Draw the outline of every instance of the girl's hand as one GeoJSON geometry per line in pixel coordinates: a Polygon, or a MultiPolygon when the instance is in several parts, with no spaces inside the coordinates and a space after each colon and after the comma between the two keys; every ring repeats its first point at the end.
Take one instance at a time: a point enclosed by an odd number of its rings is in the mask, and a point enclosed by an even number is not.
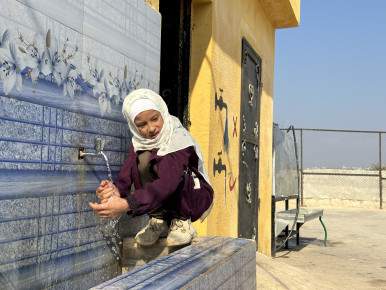
{"type": "Polygon", "coordinates": [[[101,202],[101,204],[95,203],[89,203],[90,206],[99,217],[104,218],[108,218],[115,219],[119,217],[120,215],[129,211],[130,211],[130,208],[126,200],[117,196],[114,194],[104,202],[101,202]]]}
{"type": "Polygon", "coordinates": [[[120,194],[118,189],[114,184],[107,180],[103,180],[98,188],[97,187],[96,193],[99,200],[103,203],[107,202],[110,197],[114,195],[118,197],[120,197],[120,194]]]}

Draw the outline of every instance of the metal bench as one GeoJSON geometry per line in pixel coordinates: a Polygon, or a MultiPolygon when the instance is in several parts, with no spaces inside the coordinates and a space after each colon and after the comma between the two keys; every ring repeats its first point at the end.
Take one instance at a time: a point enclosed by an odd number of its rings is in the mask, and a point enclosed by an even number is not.
{"type": "MultiPolygon", "coordinates": [[[[325,235],[324,245],[326,246],[327,236],[327,230],[322,220],[323,213],[324,209],[312,208],[300,208],[297,217],[297,232],[296,230],[297,238],[297,245],[299,245],[299,229],[304,223],[313,219],[318,218],[322,225],[324,229],[325,235]]],[[[295,221],[296,216],[297,212],[297,209],[290,209],[292,210],[287,210],[276,213],[276,224],[275,233],[277,237],[283,229],[287,227],[291,222],[295,221]]]]}
{"type": "Polygon", "coordinates": [[[323,209],[300,208],[300,186],[299,163],[297,151],[296,138],[295,130],[292,125],[287,131],[279,129],[278,125],[274,123],[273,130],[274,139],[273,162],[273,180],[272,205],[272,252],[275,257],[276,251],[285,245],[288,250],[288,240],[291,236],[296,234],[296,242],[298,246],[300,242],[300,227],[306,222],[318,217],[325,231],[325,238],[324,243],[326,247],[327,235],[327,231],[325,226],[322,221],[323,209]],[[276,212],[277,202],[285,202],[285,211],[276,212]],[[296,207],[292,209],[288,209],[290,200],[296,200],[296,207]],[[291,230],[287,227],[292,222],[291,230]],[[283,242],[277,247],[277,242],[283,242]]]}

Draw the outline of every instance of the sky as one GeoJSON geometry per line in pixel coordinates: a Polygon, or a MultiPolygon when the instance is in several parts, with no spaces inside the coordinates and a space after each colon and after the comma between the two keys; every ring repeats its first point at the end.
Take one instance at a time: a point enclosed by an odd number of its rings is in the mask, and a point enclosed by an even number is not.
{"type": "Polygon", "coordinates": [[[274,84],[274,122],[278,124],[280,128],[286,128],[292,125],[297,128],[386,131],[386,0],[301,0],[300,24],[297,28],[276,29],[276,42],[274,84]]]}

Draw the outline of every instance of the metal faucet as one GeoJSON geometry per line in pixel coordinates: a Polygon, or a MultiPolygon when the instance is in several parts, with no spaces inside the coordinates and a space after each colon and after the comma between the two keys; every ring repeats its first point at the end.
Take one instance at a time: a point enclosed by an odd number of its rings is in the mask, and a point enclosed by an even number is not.
{"type": "Polygon", "coordinates": [[[104,152],[103,151],[105,144],[105,140],[98,138],[97,137],[94,141],[94,151],[96,152],[85,152],[85,148],[83,147],[79,147],[78,158],[80,160],[84,158],[84,156],[98,157],[102,156],[108,164],[108,159],[104,152]]]}

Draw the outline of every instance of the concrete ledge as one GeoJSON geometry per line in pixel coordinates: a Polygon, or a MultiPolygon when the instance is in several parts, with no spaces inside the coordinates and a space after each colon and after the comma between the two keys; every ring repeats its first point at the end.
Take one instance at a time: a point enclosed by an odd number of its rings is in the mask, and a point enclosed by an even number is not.
{"type": "Polygon", "coordinates": [[[155,244],[151,246],[142,246],[135,243],[135,237],[123,239],[122,262],[122,274],[123,274],[147,264],[152,261],[172,253],[180,249],[190,245],[186,245],[178,247],[166,247],[166,238],[159,238],[155,244]]]}
{"type": "Polygon", "coordinates": [[[256,289],[256,246],[255,241],[251,240],[220,237],[198,237],[193,240],[192,244],[167,255],[157,259],[145,265],[97,286],[91,289],[140,289],[144,288],[165,289],[214,289],[218,288],[231,289],[256,289]]]}
{"type": "Polygon", "coordinates": [[[261,0],[261,4],[262,3],[275,28],[286,28],[295,27],[299,26],[300,20],[300,0],[261,0]]]}

